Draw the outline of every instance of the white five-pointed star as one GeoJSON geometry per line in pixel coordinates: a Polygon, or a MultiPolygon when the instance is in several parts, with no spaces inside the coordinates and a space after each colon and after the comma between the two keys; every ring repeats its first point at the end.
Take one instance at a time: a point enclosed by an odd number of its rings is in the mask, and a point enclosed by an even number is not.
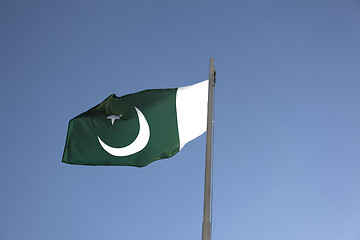
{"type": "Polygon", "coordinates": [[[115,120],[119,120],[122,116],[122,114],[121,114],[117,116],[115,115],[111,115],[106,118],[109,119],[110,119],[112,124],[113,125],[115,121],[115,120]]]}

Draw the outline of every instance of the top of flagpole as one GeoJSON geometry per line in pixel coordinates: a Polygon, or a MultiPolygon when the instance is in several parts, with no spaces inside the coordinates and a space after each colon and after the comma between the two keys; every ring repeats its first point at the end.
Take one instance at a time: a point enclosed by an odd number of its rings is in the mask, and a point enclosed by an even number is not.
{"type": "Polygon", "coordinates": [[[214,63],[214,58],[211,57],[210,59],[209,70],[209,81],[211,77],[212,78],[213,86],[215,85],[216,81],[216,71],[214,63]]]}

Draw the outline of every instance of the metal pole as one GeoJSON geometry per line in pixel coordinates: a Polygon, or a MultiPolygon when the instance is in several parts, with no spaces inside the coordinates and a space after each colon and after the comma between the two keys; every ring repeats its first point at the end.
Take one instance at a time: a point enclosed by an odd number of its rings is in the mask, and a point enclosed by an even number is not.
{"type": "Polygon", "coordinates": [[[206,148],[205,171],[204,196],[204,210],[203,214],[202,235],[202,240],[211,240],[212,236],[211,208],[212,196],[211,192],[212,186],[212,179],[211,175],[212,171],[211,160],[212,156],[212,133],[213,125],[212,118],[213,112],[212,114],[213,102],[213,89],[215,82],[215,74],[214,59],[210,57],[209,72],[209,78],[208,101],[208,113],[207,117],[208,121],[207,123],[206,144],[206,148]]]}

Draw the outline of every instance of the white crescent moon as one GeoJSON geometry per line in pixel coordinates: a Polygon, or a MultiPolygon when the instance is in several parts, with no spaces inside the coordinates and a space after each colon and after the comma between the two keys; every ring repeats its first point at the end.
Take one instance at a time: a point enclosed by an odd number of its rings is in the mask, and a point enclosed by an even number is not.
{"type": "Polygon", "coordinates": [[[150,129],[147,120],[139,109],[135,107],[138,116],[140,128],[139,127],[139,132],[136,138],[132,143],[127,146],[121,148],[117,148],[109,146],[102,141],[98,135],[97,137],[99,142],[103,149],[110,154],[114,156],[119,157],[128,156],[136,153],[142,150],[147,144],[149,140],[150,136],[150,129]]]}

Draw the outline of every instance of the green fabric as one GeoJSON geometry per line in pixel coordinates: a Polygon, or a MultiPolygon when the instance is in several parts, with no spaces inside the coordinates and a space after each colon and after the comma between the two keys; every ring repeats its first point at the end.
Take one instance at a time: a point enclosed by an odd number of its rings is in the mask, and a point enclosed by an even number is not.
{"type": "Polygon", "coordinates": [[[62,161],[69,164],[92,165],[107,165],[132,166],[143,167],[156,160],[167,158],[171,157],[179,151],[179,142],[176,111],[176,89],[158,89],[154,90],[148,90],[120,97],[112,94],[100,104],[70,120],[66,142],[62,161]],[[139,123],[138,116],[134,107],[138,108],[142,112],[146,119],[150,128],[150,138],[146,146],[140,151],[134,154],[122,157],[117,157],[110,154],[103,149],[98,140],[98,136],[106,143],[111,146],[118,148],[127,146],[135,140],[139,131],[139,123]],[[121,118],[113,122],[106,118],[111,115],[122,115],[121,118]]]}

